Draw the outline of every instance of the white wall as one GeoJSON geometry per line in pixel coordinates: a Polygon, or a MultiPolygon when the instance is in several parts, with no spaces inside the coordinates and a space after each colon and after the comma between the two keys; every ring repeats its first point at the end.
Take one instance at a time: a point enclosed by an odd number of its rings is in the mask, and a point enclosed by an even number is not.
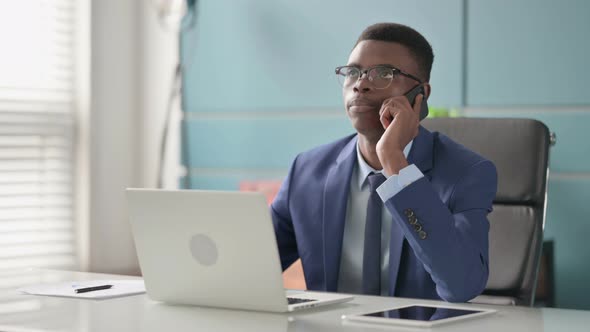
{"type": "Polygon", "coordinates": [[[151,187],[155,186],[157,156],[164,111],[176,55],[176,34],[159,31],[153,5],[154,1],[130,0],[94,0],[91,5],[91,66],[90,79],[91,83],[90,124],[90,203],[88,271],[127,274],[139,274],[139,268],[127,218],[126,203],[124,190],[128,187],[151,187]]]}

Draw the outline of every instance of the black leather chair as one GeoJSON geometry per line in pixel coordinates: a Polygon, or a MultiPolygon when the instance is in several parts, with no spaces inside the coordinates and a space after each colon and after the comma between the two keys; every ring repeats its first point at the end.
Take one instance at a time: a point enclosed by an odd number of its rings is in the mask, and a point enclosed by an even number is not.
{"type": "Polygon", "coordinates": [[[494,162],[498,172],[498,189],[493,208],[493,212],[489,214],[490,228],[489,238],[490,272],[489,279],[483,295],[476,298],[471,302],[512,305],[533,306],[543,238],[543,231],[545,220],[549,149],[554,140],[546,126],[541,122],[529,119],[471,118],[435,118],[422,120],[422,125],[431,131],[438,131],[494,162]]]}

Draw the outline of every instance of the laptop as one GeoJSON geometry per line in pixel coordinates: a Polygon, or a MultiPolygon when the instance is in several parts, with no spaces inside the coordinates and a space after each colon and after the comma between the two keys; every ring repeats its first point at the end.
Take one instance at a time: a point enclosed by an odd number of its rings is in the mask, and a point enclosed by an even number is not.
{"type": "Polygon", "coordinates": [[[284,312],[353,300],[352,296],[334,293],[304,292],[286,295],[283,285],[280,261],[269,209],[265,196],[261,193],[199,190],[175,190],[127,189],[129,216],[138,257],[148,296],[153,300],[171,303],[273,312],[284,312]]]}

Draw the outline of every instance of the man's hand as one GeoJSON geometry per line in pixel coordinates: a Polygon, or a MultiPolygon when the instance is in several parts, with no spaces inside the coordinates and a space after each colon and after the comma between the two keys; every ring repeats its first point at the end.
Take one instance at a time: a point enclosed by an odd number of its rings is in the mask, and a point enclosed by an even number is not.
{"type": "Polygon", "coordinates": [[[380,121],[385,129],[384,133],[376,145],[377,154],[386,176],[390,176],[394,174],[398,174],[401,169],[409,165],[403,153],[404,147],[418,135],[420,122],[419,118],[421,103],[424,97],[421,93],[415,99],[413,109],[406,96],[398,96],[387,99],[383,102],[380,112],[380,121]]]}

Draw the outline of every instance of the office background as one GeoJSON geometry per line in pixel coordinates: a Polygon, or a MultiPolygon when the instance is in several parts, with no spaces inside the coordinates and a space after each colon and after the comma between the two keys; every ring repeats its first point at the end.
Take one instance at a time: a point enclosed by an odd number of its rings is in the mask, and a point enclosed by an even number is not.
{"type": "Polygon", "coordinates": [[[557,135],[558,144],[551,149],[551,169],[545,239],[554,244],[555,299],[557,307],[590,309],[590,252],[586,244],[586,234],[590,234],[590,161],[590,142],[583,137],[590,115],[590,90],[586,83],[590,68],[586,63],[590,50],[586,35],[590,30],[590,3],[582,0],[553,1],[545,0],[494,1],[472,0],[423,1],[419,2],[374,0],[360,3],[351,0],[313,1],[263,0],[250,1],[208,0],[197,2],[182,34],[183,91],[184,129],[183,161],[189,174],[179,182],[185,186],[204,189],[238,189],[245,181],[282,179],[296,153],[354,132],[344,113],[340,88],[333,72],[334,67],[346,63],[350,50],[361,31],[370,24],[383,21],[392,21],[410,25],[422,33],[432,44],[435,54],[431,83],[434,88],[429,105],[458,111],[463,116],[536,118],[542,121],[557,135]]]}
{"type": "MultiPolygon", "coordinates": [[[[553,147],[546,240],[554,240],[557,307],[589,308],[590,251],[584,246],[589,227],[590,148],[584,134],[590,115],[590,94],[585,82],[590,70],[585,62],[590,56],[588,41],[590,5],[582,0],[546,1],[518,0],[366,1],[361,4],[350,0],[300,1],[273,0],[200,0],[194,26],[189,19],[182,32],[185,127],[184,162],[190,176],[179,178],[178,133],[171,130],[163,184],[169,188],[186,183],[195,188],[235,189],[252,180],[281,181],[295,153],[353,132],[343,110],[339,87],[332,69],[344,63],[357,36],[366,25],[379,21],[396,21],[416,27],[432,42],[436,56],[433,70],[431,106],[454,110],[466,116],[521,116],[541,119],[557,134],[558,144],[553,147]]],[[[125,194],[126,187],[156,187],[160,159],[159,146],[178,53],[180,11],[170,7],[186,0],[61,0],[57,1],[23,0],[1,4],[0,114],[0,270],[28,266],[31,261],[48,268],[136,275],[140,273],[127,217],[125,194]],[[10,86],[11,78],[25,85],[10,86]],[[24,158],[31,169],[18,165],[24,158]],[[26,140],[14,140],[16,131],[26,140]]],[[[11,281],[0,278],[4,288],[11,281]]],[[[180,120],[176,113],[171,128],[180,120]]]]}

